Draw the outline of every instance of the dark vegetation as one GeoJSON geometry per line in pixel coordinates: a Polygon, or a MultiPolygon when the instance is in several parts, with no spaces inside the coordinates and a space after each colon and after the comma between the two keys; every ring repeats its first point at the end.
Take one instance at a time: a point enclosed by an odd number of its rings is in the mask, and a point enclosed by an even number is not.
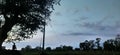
{"type": "MultiPolygon", "coordinates": [[[[85,41],[80,43],[80,47],[78,48],[74,48],[74,50],[72,46],[70,46],[63,45],[62,47],[62,45],[59,47],[57,47],[53,49],[51,47],[47,47],[45,50],[45,52],[49,55],[120,55],[120,51],[119,53],[120,49],[120,35],[116,35],[118,36],[114,39],[109,39],[104,42],[103,45],[104,46],[100,46],[103,44],[101,44],[100,43],[101,38],[96,38],[96,40],[85,40],[85,41]]],[[[25,55],[37,55],[41,53],[42,52],[41,49],[43,48],[39,47],[33,48],[29,45],[27,46],[26,47],[21,49],[22,54],[25,55]]]]}
{"type": "Polygon", "coordinates": [[[9,42],[18,40],[19,41],[27,39],[33,36],[33,34],[35,34],[36,33],[38,29],[43,30],[43,26],[47,24],[48,23],[44,22],[49,20],[49,17],[51,13],[54,8],[53,7],[54,4],[59,4],[59,0],[0,0],[0,50],[2,49],[2,45],[5,40],[7,40],[9,42]]]}
{"type": "MultiPolygon", "coordinates": [[[[45,52],[44,50],[44,54],[40,54],[43,55],[120,55],[120,35],[116,35],[118,36],[114,39],[110,39],[106,40],[103,44],[101,42],[100,44],[101,38],[96,38],[96,40],[86,40],[82,42],[80,42],[79,48],[74,48],[71,46],[62,45],[59,47],[57,47],[53,49],[50,47],[46,47],[45,52]],[[102,45],[104,46],[101,46],[102,45]]],[[[20,49],[22,50],[17,51],[19,50],[13,50],[15,49],[11,50],[5,50],[5,47],[1,48],[3,49],[0,53],[0,54],[5,55],[9,55],[7,54],[12,55],[17,55],[15,54],[20,55],[41,55],[39,54],[42,53],[42,47],[36,46],[38,47],[33,48],[29,45],[25,46],[27,47],[20,49]]]]}
{"type": "Polygon", "coordinates": [[[47,24],[46,20],[47,21],[51,20],[50,19],[49,17],[51,13],[54,9],[54,7],[53,9],[54,4],[59,4],[59,0],[0,0],[0,55],[18,55],[20,54],[15,54],[13,53],[17,53],[20,51],[14,50],[3,50],[2,45],[5,40],[7,42],[20,41],[31,38],[36,33],[38,29],[42,31],[43,31],[43,26],[47,24]]]}
{"type": "Polygon", "coordinates": [[[2,50],[1,52],[0,50],[0,55],[21,55],[21,52],[16,50],[2,50]]]}

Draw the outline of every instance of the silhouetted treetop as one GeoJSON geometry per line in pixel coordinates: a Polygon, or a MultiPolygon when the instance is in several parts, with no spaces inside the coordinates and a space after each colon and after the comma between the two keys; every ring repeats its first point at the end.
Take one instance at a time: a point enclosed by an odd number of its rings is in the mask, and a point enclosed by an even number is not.
{"type": "Polygon", "coordinates": [[[36,30],[41,29],[41,30],[43,29],[43,25],[46,24],[45,20],[49,20],[49,17],[51,13],[54,8],[53,7],[54,4],[59,4],[60,0],[1,0],[0,3],[0,17],[1,15],[0,22],[0,42],[1,42],[0,44],[2,44],[2,43],[6,38],[10,39],[12,39],[8,37],[14,37],[15,40],[21,40],[27,38],[28,38],[34,33],[36,33],[36,30]]]}

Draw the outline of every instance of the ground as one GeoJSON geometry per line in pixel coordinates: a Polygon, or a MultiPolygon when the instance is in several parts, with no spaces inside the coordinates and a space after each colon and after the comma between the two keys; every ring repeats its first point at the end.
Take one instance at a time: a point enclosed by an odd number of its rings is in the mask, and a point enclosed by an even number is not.
{"type": "MultiPolygon", "coordinates": [[[[120,55],[120,52],[115,51],[117,52],[111,51],[47,51],[45,52],[49,55],[120,55]]],[[[23,55],[40,55],[39,52],[32,52],[31,51],[23,53],[23,55]]]]}

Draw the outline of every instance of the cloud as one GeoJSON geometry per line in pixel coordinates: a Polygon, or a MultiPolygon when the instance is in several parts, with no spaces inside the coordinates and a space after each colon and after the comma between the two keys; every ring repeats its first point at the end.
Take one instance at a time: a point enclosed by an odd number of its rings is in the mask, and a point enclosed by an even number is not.
{"type": "Polygon", "coordinates": [[[73,20],[76,22],[84,21],[88,19],[88,17],[84,16],[80,16],[82,17],[77,17],[79,18],[73,20]]]}
{"type": "Polygon", "coordinates": [[[116,27],[119,28],[120,28],[120,21],[116,21],[115,24],[116,27]]]}
{"type": "Polygon", "coordinates": [[[104,30],[106,28],[104,26],[98,25],[94,23],[90,23],[86,22],[87,23],[83,23],[82,26],[87,28],[91,28],[100,30],[104,30]]]}
{"type": "Polygon", "coordinates": [[[76,14],[80,12],[80,10],[79,9],[75,9],[74,11],[73,9],[73,14],[76,14]]]}
{"type": "Polygon", "coordinates": [[[87,17],[83,16],[79,18],[82,20],[85,20],[89,18],[87,17]]]}
{"type": "Polygon", "coordinates": [[[108,16],[104,16],[103,19],[98,22],[97,23],[97,24],[101,24],[109,20],[112,20],[114,17],[110,15],[106,15],[108,16]]]}
{"type": "Polygon", "coordinates": [[[73,32],[71,33],[63,34],[61,35],[68,36],[74,36],[85,35],[83,36],[87,35],[91,35],[90,36],[94,35],[98,35],[94,33],[89,33],[85,32],[87,33],[84,33],[80,32],[82,33],[78,32],[73,32]]]}
{"type": "Polygon", "coordinates": [[[68,8],[67,10],[66,8],[66,12],[72,15],[79,14],[81,10],[78,8],[68,8]]]}
{"type": "Polygon", "coordinates": [[[88,22],[84,23],[83,22],[82,26],[87,28],[91,28],[97,30],[102,30],[100,31],[104,30],[102,31],[109,30],[113,30],[114,29],[115,30],[119,28],[117,27],[113,25],[114,26],[110,25],[112,26],[99,24],[93,23],[88,23],[90,22],[86,23],[88,22]]]}
{"type": "MultiPolygon", "coordinates": [[[[120,22],[114,19],[113,18],[115,17],[108,15],[104,17],[101,19],[101,20],[93,22],[89,22],[89,21],[88,17],[81,17],[79,20],[84,20],[85,22],[80,23],[76,24],[81,27],[81,26],[84,27],[95,30],[106,31],[113,31],[113,29],[116,30],[120,29],[120,22]]],[[[78,21],[78,20],[77,20],[77,21],[78,21]]]]}
{"type": "Polygon", "coordinates": [[[90,11],[90,10],[89,6],[86,6],[84,7],[86,11],[90,11]]]}
{"type": "Polygon", "coordinates": [[[113,25],[109,26],[111,25],[105,25],[93,23],[83,23],[85,24],[79,26],[82,26],[88,29],[93,30],[93,32],[95,32],[100,35],[109,36],[114,36],[118,34],[120,34],[120,25],[119,24],[113,25]]]}
{"type": "Polygon", "coordinates": [[[61,16],[63,15],[59,12],[55,12],[55,15],[57,16],[61,16]]]}

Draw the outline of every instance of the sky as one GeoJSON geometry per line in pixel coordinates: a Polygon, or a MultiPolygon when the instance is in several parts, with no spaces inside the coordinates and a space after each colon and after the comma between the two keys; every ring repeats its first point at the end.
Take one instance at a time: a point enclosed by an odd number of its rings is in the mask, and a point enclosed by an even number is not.
{"type": "MultiPolygon", "coordinates": [[[[55,4],[54,9],[50,17],[51,19],[51,21],[49,21],[46,27],[46,36],[45,47],[50,47],[54,48],[59,46],[62,45],[73,46],[75,48],[79,48],[79,44],[80,42],[84,42],[86,40],[95,40],[97,38],[101,38],[101,42],[103,42],[108,39],[114,39],[118,33],[119,35],[120,33],[120,0],[61,0],[60,5],[56,5],[55,4]]],[[[33,48],[37,46],[41,46],[42,44],[42,34],[38,29],[38,33],[33,38],[25,40],[25,41],[16,42],[17,48],[20,49],[26,46],[27,45],[31,45],[33,48]]],[[[5,48],[11,49],[12,47],[12,43],[5,43],[2,45],[7,47],[5,48]]]]}

